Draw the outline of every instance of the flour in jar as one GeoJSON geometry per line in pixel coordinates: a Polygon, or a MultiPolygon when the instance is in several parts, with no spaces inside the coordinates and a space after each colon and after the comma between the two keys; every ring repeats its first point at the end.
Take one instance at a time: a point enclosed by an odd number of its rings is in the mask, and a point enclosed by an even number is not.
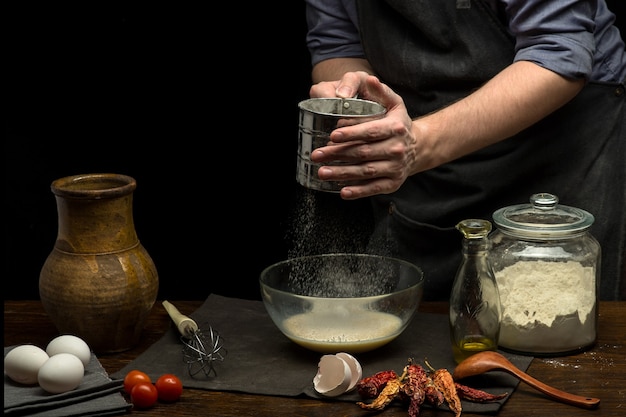
{"type": "Polygon", "coordinates": [[[542,352],[554,352],[580,348],[595,341],[595,322],[593,318],[596,306],[595,271],[594,267],[586,267],[577,262],[521,261],[495,272],[503,310],[499,342],[501,346],[521,351],[542,352]]]}

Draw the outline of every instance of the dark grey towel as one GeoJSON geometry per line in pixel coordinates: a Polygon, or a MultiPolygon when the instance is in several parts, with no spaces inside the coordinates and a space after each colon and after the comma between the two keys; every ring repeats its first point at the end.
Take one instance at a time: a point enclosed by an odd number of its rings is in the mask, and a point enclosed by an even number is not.
{"type": "MultiPolygon", "coordinates": [[[[296,396],[305,395],[312,398],[325,398],[317,394],[312,386],[321,354],[310,351],[294,343],[284,336],[272,322],[261,301],[236,299],[211,294],[199,309],[194,312],[180,312],[192,317],[204,332],[210,326],[220,334],[223,347],[227,350],[224,360],[213,362],[218,375],[191,377],[183,358],[181,336],[173,325],[163,337],[132,362],[110,377],[122,379],[127,372],[133,369],[142,370],[154,379],[165,373],[173,373],[179,376],[187,388],[228,391],[281,396],[296,396]]],[[[446,368],[452,371],[455,367],[450,344],[447,315],[418,313],[407,328],[397,339],[374,351],[355,355],[363,367],[363,376],[369,376],[379,371],[392,369],[400,374],[408,359],[421,364],[426,360],[435,368],[446,368]]],[[[495,394],[506,392],[512,394],[519,382],[516,378],[502,372],[495,372],[474,378],[467,384],[495,394]]],[[[495,413],[509,396],[499,402],[483,404],[463,402],[463,411],[479,413],[495,413]]],[[[523,371],[528,368],[532,358],[500,352],[523,371]]],[[[333,398],[335,400],[356,402],[361,398],[354,392],[333,398]]]]}
{"type": "MultiPolygon", "coordinates": [[[[85,374],[81,384],[75,389],[61,394],[50,394],[37,385],[26,386],[14,382],[8,376],[4,375],[4,415],[11,416],[20,416],[24,415],[42,417],[101,416],[107,416],[123,414],[132,407],[124,398],[121,393],[122,381],[118,380],[112,380],[102,366],[93,352],[90,362],[85,368],[85,374]]],[[[4,347],[4,356],[15,346],[4,347]]]]}

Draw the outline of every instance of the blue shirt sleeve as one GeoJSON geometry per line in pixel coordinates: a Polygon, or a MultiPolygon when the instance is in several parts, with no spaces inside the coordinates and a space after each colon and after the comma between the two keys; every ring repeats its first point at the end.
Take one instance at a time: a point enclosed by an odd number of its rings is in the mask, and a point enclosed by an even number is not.
{"type": "MultiPolygon", "coordinates": [[[[615,15],[608,9],[605,0],[492,0],[493,7],[502,7],[505,12],[508,29],[515,38],[515,61],[529,61],[571,79],[583,78],[595,81],[623,81],[626,74],[626,56],[625,47],[618,28],[613,25],[615,15]]],[[[325,59],[340,57],[365,57],[360,40],[356,7],[356,0],[305,0],[308,29],[306,40],[313,65],[325,59]]]]}
{"type": "Polygon", "coordinates": [[[339,57],[354,57],[365,58],[359,35],[355,0],[306,0],[306,17],[308,28],[306,41],[311,57],[311,61],[313,65],[323,60],[339,57]]]}
{"type": "Polygon", "coordinates": [[[509,19],[509,29],[516,39],[515,52],[515,61],[530,61],[566,77],[571,78],[590,78],[593,68],[595,48],[595,41],[594,37],[596,9],[597,5],[595,1],[568,0],[549,1],[543,0],[504,0],[506,13],[509,19]]]}

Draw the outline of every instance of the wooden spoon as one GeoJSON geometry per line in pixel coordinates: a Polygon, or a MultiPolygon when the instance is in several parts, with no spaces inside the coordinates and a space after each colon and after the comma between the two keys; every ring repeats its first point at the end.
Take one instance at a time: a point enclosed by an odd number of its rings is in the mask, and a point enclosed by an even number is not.
{"type": "Polygon", "coordinates": [[[527,374],[518,368],[502,355],[493,351],[484,351],[472,355],[458,364],[453,373],[454,380],[459,380],[468,377],[477,375],[494,370],[501,370],[515,376],[532,387],[552,398],[567,404],[589,409],[596,408],[601,400],[597,398],[585,397],[576,395],[559,390],[543,383],[527,374]]]}

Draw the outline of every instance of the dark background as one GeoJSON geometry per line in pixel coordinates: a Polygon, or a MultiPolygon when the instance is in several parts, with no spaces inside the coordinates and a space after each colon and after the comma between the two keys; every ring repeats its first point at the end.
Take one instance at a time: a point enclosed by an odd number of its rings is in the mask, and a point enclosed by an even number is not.
{"type": "Polygon", "coordinates": [[[5,87],[5,121],[4,158],[5,164],[4,219],[5,251],[3,280],[5,299],[38,298],[38,274],[55,241],[57,224],[56,204],[49,183],[63,176],[93,172],[112,172],[130,175],[138,181],[134,199],[135,226],[141,242],[155,261],[160,279],[160,297],[174,299],[204,299],[212,292],[258,298],[257,274],[267,265],[286,258],[289,244],[285,238],[298,185],[295,180],[297,102],[308,97],[310,63],[304,40],[305,27],[304,2],[293,1],[268,9],[265,3],[234,3],[216,8],[159,2],[139,5],[132,3],[72,3],[72,9],[42,2],[39,8],[15,7],[5,14],[5,87]]]}
{"type": "MultiPolygon", "coordinates": [[[[295,181],[297,103],[308,96],[310,65],[304,39],[305,32],[304,1],[288,1],[268,7],[262,2],[223,4],[216,8],[156,2],[146,5],[85,2],[66,7],[44,3],[35,8],[26,5],[5,7],[3,17],[5,48],[3,53],[5,126],[4,149],[5,172],[4,205],[5,254],[3,279],[5,299],[37,299],[39,271],[55,243],[57,223],[56,205],[49,184],[59,177],[92,172],[113,172],[134,176],[138,185],[134,195],[135,224],[140,240],[155,261],[160,277],[159,298],[204,300],[210,292],[246,298],[258,298],[257,276],[264,267],[286,258],[294,243],[289,238],[297,224],[303,190],[295,181]]],[[[331,209],[360,211],[365,206],[333,200],[331,209]]],[[[609,0],[624,27],[623,0],[609,0]]]]}

